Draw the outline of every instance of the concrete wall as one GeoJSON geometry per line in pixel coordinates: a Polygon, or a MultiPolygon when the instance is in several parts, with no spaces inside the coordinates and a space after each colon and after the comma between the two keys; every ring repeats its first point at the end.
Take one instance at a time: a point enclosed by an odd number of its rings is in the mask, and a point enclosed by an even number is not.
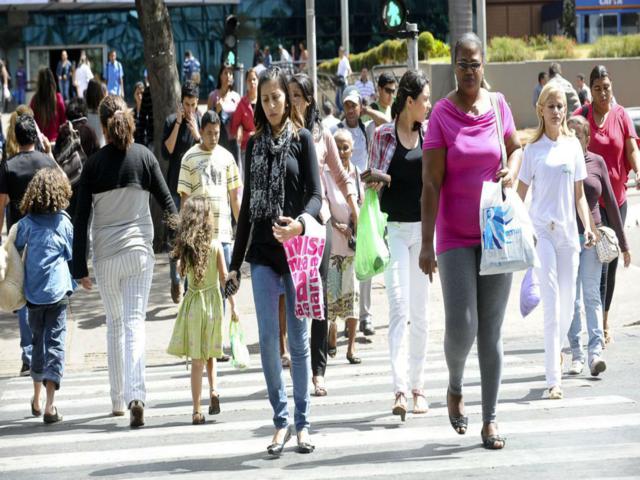
{"type": "MultiPolygon", "coordinates": [[[[533,90],[537,82],[537,76],[540,71],[547,71],[550,61],[530,61],[528,62],[500,63],[490,63],[485,66],[485,74],[492,90],[502,92],[509,103],[518,128],[536,127],[537,120],[532,103],[533,90]]],[[[588,78],[593,66],[600,64],[606,65],[612,78],[614,95],[619,104],[627,107],[640,106],[640,92],[638,88],[640,77],[640,58],[627,58],[623,59],[602,59],[564,60],[560,61],[563,72],[563,76],[574,84],[577,73],[583,73],[588,78]]],[[[430,78],[432,89],[432,103],[443,97],[454,88],[453,75],[450,64],[429,64],[422,61],[421,66],[430,78]]]]}

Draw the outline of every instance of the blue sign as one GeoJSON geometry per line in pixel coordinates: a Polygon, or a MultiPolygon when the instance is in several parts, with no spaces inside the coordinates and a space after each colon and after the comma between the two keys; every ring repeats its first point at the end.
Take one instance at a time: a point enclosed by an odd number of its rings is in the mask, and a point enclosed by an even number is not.
{"type": "Polygon", "coordinates": [[[640,2],[637,0],[576,0],[576,9],[581,10],[590,9],[588,10],[611,9],[621,9],[636,8],[640,7],[640,2]]]}

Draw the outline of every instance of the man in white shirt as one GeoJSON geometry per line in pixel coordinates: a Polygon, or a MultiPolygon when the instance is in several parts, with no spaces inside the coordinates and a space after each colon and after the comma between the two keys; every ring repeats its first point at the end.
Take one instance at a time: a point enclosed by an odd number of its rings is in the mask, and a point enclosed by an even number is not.
{"type": "Polygon", "coordinates": [[[368,103],[375,101],[375,89],[373,83],[369,78],[367,68],[362,68],[360,78],[356,81],[355,85],[359,92],[362,98],[365,99],[368,103]]]}
{"type": "Polygon", "coordinates": [[[340,123],[340,120],[334,116],[334,110],[332,105],[330,101],[326,100],[322,106],[324,117],[321,123],[322,123],[323,127],[331,131],[334,131],[336,126],[340,123]]]}
{"type": "Polygon", "coordinates": [[[340,112],[342,111],[343,101],[343,92],[348,83],[348,79],[352,72],[349,60],[344,48],[345,47],[339,46],[339,62],[336,74],[337,78],[336,105],[340,112]]]}

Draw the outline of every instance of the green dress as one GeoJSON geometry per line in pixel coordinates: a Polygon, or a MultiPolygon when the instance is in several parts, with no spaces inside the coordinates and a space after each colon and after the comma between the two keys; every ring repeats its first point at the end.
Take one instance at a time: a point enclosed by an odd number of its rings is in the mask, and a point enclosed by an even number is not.
{"type": "Polygon", "coordinates": [[[217,265],[217,257],[222,245],[215,240],[212,244],[212,248],[204,280],[201,284],[196,284],[191,268],[187,269],[188,288],[180,305],[172,336],[167,351],[171,355],[189,357],[193,359],[205,359],[222,357],[222,324],[223,314],[222,297],[217,265]]]}

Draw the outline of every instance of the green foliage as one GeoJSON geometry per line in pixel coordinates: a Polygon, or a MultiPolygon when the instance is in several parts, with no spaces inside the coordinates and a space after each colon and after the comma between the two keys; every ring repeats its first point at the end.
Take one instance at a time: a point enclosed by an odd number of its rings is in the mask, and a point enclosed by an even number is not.
{"type": "Polygon", "coordinates": [[[488,58],[490,62],[516,62],[535,59],[535,51],[526,44],[524,40],[520,38],[504,37],[493,37],[490,42],[488,52],[488,58]]]}
{"type": "Polygon", "coordinates": [[[598,38],[591,51],[591,58],[609,58],[632,57],[640,56],[640,34],[634,34],[636,35],[614,36],[602,36],[598,38]]]}
{"type": "Polygon", "coordinates": [[[544,34],[537,34],[539,35],[532,36],[527,38],[527,42],[528,46],[536,50],[543,50],[547,48],[550,42],[548,37],[544,34]]]}
{"type": "Polygon", "coordinates": [[[561,19],[563,32],[566,37],[576,38],[576,15],[575,0],[563,0],[563,6],[562,17],[561,19]]]}
{"type": "Polygon", "coordinates": [[[568,59],[577,57],[576,44],[575,40],[562,36],[553,36],[547,50],[544,59],[568,59]]]}
{"type": "MultiPolygon", "coordinates": [[[[377,65],[407,62],[407,51],[406,40],[390,39],[364,52],[356,54],[350,54],[349,58],[352,70],[356,72],[365,67],[369,69],[377,65]]],[[[423,60],[427,58],[446,57],[450,55],[449,47],[443,42],[434,38],[430,32],[423,32],[419,35],[418,42],[419,58],[423,60]]],[[[337,70],[339,59],[335,58],[321,63],[318,68],[322,71],[333,73],[337,70]]]]}

